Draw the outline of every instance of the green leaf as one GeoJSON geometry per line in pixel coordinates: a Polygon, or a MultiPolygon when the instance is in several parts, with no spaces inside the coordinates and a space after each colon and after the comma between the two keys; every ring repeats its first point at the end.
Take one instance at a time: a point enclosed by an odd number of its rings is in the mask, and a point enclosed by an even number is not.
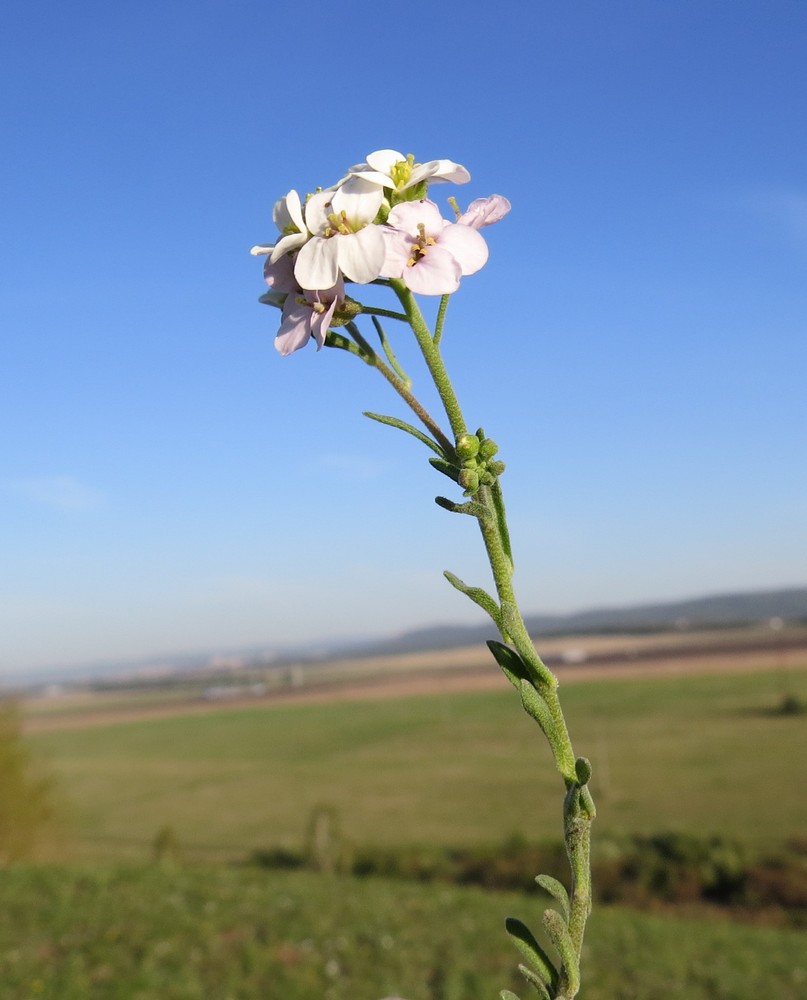
{"type": "Polygon", "coordinates": [[[545,987],[550,987],[554,993],[558,980],[558,973],[546,953],[536,940],[532,933],[520,919],[512,917],[508,917],[505,922],[506,930],[520,952],[538,974],[545,987]]]}
{"type": "Polygon", "coordinates": [[[444,571],[444,576],[453,587],[470,598],[475,603],[488,613],[498,627],[499,612],[499,608],[494,598],[481,588],[468,586],[462,580],[452,573],[448,571],[444,571]]]}
{"type": "Polygon", "coordinates": [[[456,483],[458,480],[459,470],[452,464],[441,457],[439,458],[429,458],[429,462],[433,467],[456,483]]]}
{"type": "Polygon", "coordinates": [[[537,722],[552,746],[556,745],[556,735],[555,724],[546,701],[538,693],[530,680],[524,679],[519,684],[522,705],[525,711],[537,722]]]}
{"type": "Polygon", "coordinates": [[[544,912],[543,921],[547,934],[560,957],[563,977],[565,981],[565,991],[572,996],[576,995],[580,987],[579,961],[568,927],[562,915],[555,910],[549,909],[544,912]]]}
{"type": "Polygon", "coordinates": [[[529,671],[519,655],[509,647],[496,640],[488,640],[487,645],[502,670],[516,689],[520,688],[521,681],[529,679],[529,671]]]}
{"type": "Polygon", "coordinates": [[[566,889],[559,881],[552,877],[547,875],[541,874],[534,879],[542,888],[553,896],[559,903],[565,916],[567,924],[570,918],[570,906],[568,894],[566,889]]]}
{"type": "Polygon", "coordinates": [[[518,970],[524,977],[534,988],[538,993],[542,1000],[552,1000],[551,994],[541,979],[529,968],[522,964],[518,964],[518,970]]]}
{"type": "Polygon", "coordinates": [[[391,426],[404,431],[413,436],[426,445],[442,457],[443,453],[439,445],[424,433],[410,424],[395,417],[377,414],[366,410],[363,415],[371,419],[386,425],[391,426]]]}
{"type": "Polygon", "coordinates": [[[509,561],[510,567],[512,572],[514,568],[514,564],[509,532],[501,487],[497,479],[494,483],[491,489],[491,493],[495,511],[496,520],[503,549],[509,561]]]}
{"type": "Polygon", "coordinates": [[[520,998],[516,995],[510,991],[505,989],[500,991],[500,1000],[520,1000],[520,998]]]}
{"type": "Polygon", "coordinates": [[[445,497],[439,496],[434,498],[438,506],[451,512],[465,514],[479,518],[484,517],[487,512],[485,507],[481,504],[474,501],[470,501],[463,503],[457,503],[445,497]]]}

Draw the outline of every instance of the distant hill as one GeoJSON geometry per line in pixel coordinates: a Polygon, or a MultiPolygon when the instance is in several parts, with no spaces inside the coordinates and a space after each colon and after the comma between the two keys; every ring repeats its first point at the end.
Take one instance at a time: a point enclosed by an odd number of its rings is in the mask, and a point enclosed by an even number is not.
{"type": "MultiPolygon", "coordinates": [[[[745,593],[730,593],[673,602],[591,609],[564,615],[525,615],[525,622],[531,635],[557,635],[611,632],[644,632],[686,628],[724,628],[751,625],[777,618],[787,621],[807,622],[807,587],[745,593]]],[[[491,637],[491,624],[469,626],[439,625],[409,631],[399,636],[350,650],[351,655],[374,655],[450,648],[480,642],[491,637]]]]}

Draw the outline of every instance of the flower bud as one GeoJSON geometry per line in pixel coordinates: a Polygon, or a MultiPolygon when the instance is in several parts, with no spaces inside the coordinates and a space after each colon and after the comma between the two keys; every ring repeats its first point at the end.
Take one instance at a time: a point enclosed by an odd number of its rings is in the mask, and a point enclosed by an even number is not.
{"type": "Polygon", "coordinates": [[[460,460],[474,459],[480,451],[480,442],[478,436],[467,433],[462,435],[457,439],[456,446],[456,451],[457,455],[460,460]]]}
{"type": "Polygon", "coordinates": [[[491,439],[485,439],[480,446],[479,452],[481,460],[486,460],[491,458],[498,452],[499,448],[495,441],[491,439]]]}
{"type": "Polygon", "coordinates": [[[458,478],[458,483],[468,495],[474,493],[479,489],[479,476],[475,470],[469,469],[461,469],[458,478]]]}

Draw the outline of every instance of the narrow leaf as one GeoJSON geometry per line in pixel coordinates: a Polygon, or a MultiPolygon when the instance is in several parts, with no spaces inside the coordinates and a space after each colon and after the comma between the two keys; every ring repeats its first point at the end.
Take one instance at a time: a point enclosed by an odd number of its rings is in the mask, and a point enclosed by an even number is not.
{"type": "Polygon", "coordinates": [[[478,587],[471,587],[465,584],[462,580],[452,573],[448,571],[444,571],[444,576],[453,587],[470,598],[475,603],[488,613],[496,625],[498,625],[499,609],[494,599],[484,590],[478,587]]]}
{"type": "Polygon", "coordinates": [[[439,446],[429,437],[421,431],[410,424],[395,417],[377,414],[372,412],[365,411],[363,415],[371,419],[386,425],[392,426],[404,431],[413,436],[426,445],[442,457],[443,453],[439,446]]]}
{"type": "Polygon", "coordinates": [[[552,746],[556,746],[555,735],[555,724],[545,700],[541,697],[529,680],[524,679],[520,683],[521,702],[524,709],[539,725],[552,746]]]}
{"type": "Polygon", "coordinates": [[[544,912],[543,921],[547,934],[560,957],[566,992],[572,996],[576,995],[579,989],[580,982],[578,957],[567,925],[563,917],[556,910],[550,909],[544,912]]]}
{"type": "Polygon", "coordinates": [[[529,672],[518,654],[509,647],[495,640],[488,640],[487,645],[502,670],[516,689],[520,689],[521,680],[528,680],[529,672]]]}
{"type": "Polygon", "coordinates": [[[458,480],[459,470],[453,465],[442,457],[438,458],[429,458],[429,462],[433,467],[456,483],[458,480]]]}
{"type": "Polygon", "coordinates": [[[566,889],[559,881],[548,875],[541,874],[534,879],[542,888],[553,896],[560,905],[568,923],[570,916],[570,906],[568,894],[566,889]]]}
{"type": "Polygon", "coordinates": [[[517,968],[527,981],[538,993],[542,1000],[553,1000],[546,986],[540,978],[530,968],[520,963],[517,968]]]}
{"type": "Polygon", "coordinates": [[[494,506],[497,524],[502,545],[510,563],[511,573],[514,568],[514,564],[510,539],[509,530],[507,523],[503,495],[498,478],[492,486],[491,493],[494,506]]]}
{"type": "Polygon", "coordinates": [[[506,930],[523,956],[537,973],[546,987],[550,987],[554,990],[558,980],[558,973],[546,953],[536,940],[532,933],[520,919],[512,917],[508,917],[505,922],[506,930]]]}

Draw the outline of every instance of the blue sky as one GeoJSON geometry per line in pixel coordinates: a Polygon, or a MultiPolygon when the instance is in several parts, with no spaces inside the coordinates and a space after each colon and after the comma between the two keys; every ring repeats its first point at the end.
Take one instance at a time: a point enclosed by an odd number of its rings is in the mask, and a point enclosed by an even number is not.
{"type": "MultiPolygon", "coordinates": [[[[444,567],[482,586],[489,580],[472,521],[441,512],[431,500],[447,486],[415,441],[361,418],[362,409],[403,414],[381,379],[342,353],[308,349],[283,360],[272,348],[278,314],[260,304],[261,267],[248,248],[273,239],[272,204],[287,191],[331,183],[370,151],[384,147],[462,162],[473,176],[465,188],[434,187],[436,200],[504,193],[514,210],[489,236],[490,262],[451,299],[443,348],[467,416],[500,442],[522,607],[538,612],[807,583],[806,466],[807,108],[807,3],[681,0],[436,4],[419,12],[347,0],[341,4],[203,0],[131,4],[7,0],[0,15],[0,188],[2,192],[0,558],[0,672],[216,647],[386,634],[429,622],[478,620],[478,612],[442,580],[444,567]]],[[[413,359],[400,327],[395,346],[413,359]]]]}

